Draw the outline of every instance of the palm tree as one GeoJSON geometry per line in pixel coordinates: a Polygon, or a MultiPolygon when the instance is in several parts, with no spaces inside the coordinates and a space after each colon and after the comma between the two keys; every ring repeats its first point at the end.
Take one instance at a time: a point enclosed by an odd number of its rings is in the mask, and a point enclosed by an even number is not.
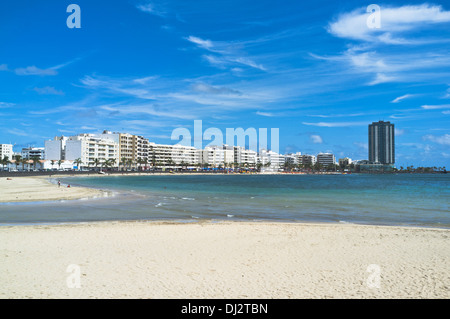
{"type": "Polygon", "coordinates": [[[116,158],[113,158],[108,161],[110,161],[110,165],[111,167],[115,167],[117,160],[116,158]]]}
{"type": "MultiPolygon", "coordinates": [[[[28,164],[28,159],[24,158],[23,158],[20,160],[20,164],[22,164],[22,171],[24,171],[24,165],[27,164],[28,164]]],[[[18,164],[19,162],[19,161],[17,162],[18,164]]]]}
{"type": "Polygon", "coordinates": [[[30,156],[30,157],[33,162],[34,171],[36,169],[36,165],[39,161],[40,160],[40,156],[38,155],[33,155],[35,156],[30,156]]]}
{"type": "Polygon", "coordinates": [[[60,170],[62,162],[62,160],[58,160],[57,162],[58,166],[58,170],[60,170]]]}
{"type": "MultiPolygon", "coordinates": [[[[81,159],[82,158],[78,158],[74,160],[74,162],[77,166],[78,170],[82,169],[81,168],[81,164],[83,163],[81,159]]],[[[52,164],[53,166],[53,163],[52,164]]]]}
{"type": "Polygon", "coordinates": [[[127,163],[127,159],[124,157],[122,157],[120,163],[121,166],[122,164],[122,170],[124,170],[124,168],[127,163]]]}
{"type": "MultiPolygon", "coordinates": [[[[14,155],[13,157],[15,161],[16,169],[17,170],[18,170],[18,166],[21,162],[22,160],[22,156],[20,155],[14,155]]],[[[5,164],[8,164],[9,161],[7,156],[5,156],[6,160],[5,164]]]]}
{"type": "Polygon", "coordinates": [[[53,167],[56,161],[55,160],[51,160],[51,166],[53,170],[53,167]]]}
{"type": "Polygon", "coordinates": [[[99,163],[100,165],[100,160],[97,158],[96,157],[93,161],[95,167],[97,170],[99,163]]]}
{"type": "MultiPolygon", "coordinates": [[[[1,159],[1,163],[4,170],[4,166],[9,164],[10,163],[9,158],[8,156],[4,156],[4,157],[5,158],[1,159]]],[[[16,171],[17,169],[17,161],[16,163],[16,171]]],[[[18,156],[20,156],[19,154],[18,156]]]]}

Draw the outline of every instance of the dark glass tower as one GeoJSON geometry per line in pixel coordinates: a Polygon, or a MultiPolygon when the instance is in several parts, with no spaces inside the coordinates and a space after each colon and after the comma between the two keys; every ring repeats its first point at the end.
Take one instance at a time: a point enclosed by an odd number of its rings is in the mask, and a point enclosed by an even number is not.
{"type": "Polygon", "coordinates": [[[380,121],[369,124],[368,138],[369,137],[368,145],[369,149],[369,161],[374,163],[389,164],[395,164],[395,154],[394,125],[389,122],[380,121]]]}

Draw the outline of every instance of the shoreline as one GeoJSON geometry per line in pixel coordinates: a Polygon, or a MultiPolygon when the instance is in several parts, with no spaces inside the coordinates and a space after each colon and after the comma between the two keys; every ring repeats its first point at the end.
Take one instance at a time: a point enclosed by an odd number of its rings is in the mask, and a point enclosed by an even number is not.
{"type": "Polygon", "coordinates": [[[64,178],[63,177],[54,176],[50,177],[46,176],[38,176],[24,177],[7,178],[0,178],[0,203],[14,203],[43,202],[64,200],[85,199],[103,197],[110,192],[109,191],[86,187],[76,186],[67,187],[67,185],[63,184],[59,187],[56,183],[52,183],[52,179],[64,178]]]}
{"type": "Polygon", "coordinates": [[[267,298],[271,299],[288,298],[359,298],[450,298],[450,275],[449,230],[345,224],[317,224],[258,222],[203,222],[193,223],[116,221],[70,225],[36,226],[13,226],[0,228],[0,251],[3,261],[0,265],[0,298],[181,298],[196,299],[221,298],[267,298]],[[69,264],[80,268],[80,288],[69,287],[67,281],[72,273],[67,271],[69,264]],[[378,285],[373,280],[373,267],[379,270],[378,285]]]}

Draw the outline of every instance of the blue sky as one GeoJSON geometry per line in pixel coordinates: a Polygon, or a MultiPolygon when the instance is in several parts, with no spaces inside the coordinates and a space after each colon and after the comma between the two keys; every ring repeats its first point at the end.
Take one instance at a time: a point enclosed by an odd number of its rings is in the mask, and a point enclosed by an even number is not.
{"type": "Polygon", "coordinates": [[[356,159],[367,159],[367,125],[374,121],[392,121],[396,128],[396,166],[450,166],[450,5],[446,2],[401,1],[375,2],[380,8],[380,28],[369,28],[367,8],[372,2],[350,1],[343,3],[336,1],[202,1],[131,1],[22,1],[0,2],[0,143],[14,143],[16,151],[27,145],[44,146],[44,140],[57,136],[99,132],[105,129],[144,135],[155,143],[175,144],[170,138],[174,128],[185,127],[193,132],[193,120],[203,120],[203,129],[214,127],[225,132],[225,128],[279,128],[281,153],[298,152],[313,154],[326,151],[356,159]],[[68,4],[77,3],[81,10],[81,29],[71,29],[66,26],[68,4]]]}

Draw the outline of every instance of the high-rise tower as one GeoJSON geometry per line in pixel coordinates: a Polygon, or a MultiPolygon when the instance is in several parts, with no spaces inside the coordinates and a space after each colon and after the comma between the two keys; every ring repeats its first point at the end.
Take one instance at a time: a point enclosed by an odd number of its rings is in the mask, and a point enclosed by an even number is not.
{"type": "Polygon", "coordinates": [[[389,122],[380,121],[369,124],[368,139],[369,161],[374,163],[389,164],[395,164],[395,154],[394,125],[389,122]]]}

